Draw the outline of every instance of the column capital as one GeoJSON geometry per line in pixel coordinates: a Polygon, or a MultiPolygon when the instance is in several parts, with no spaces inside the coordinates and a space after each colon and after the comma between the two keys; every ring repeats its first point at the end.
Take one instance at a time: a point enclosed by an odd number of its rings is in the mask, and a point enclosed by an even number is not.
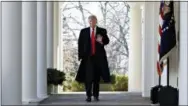
{"type": "Polygon", "coordinates": [[[140,8],[140,10],[143,6],[144,2],[132,2],[128,3],[131,9],[132,8],[140,8]]]}

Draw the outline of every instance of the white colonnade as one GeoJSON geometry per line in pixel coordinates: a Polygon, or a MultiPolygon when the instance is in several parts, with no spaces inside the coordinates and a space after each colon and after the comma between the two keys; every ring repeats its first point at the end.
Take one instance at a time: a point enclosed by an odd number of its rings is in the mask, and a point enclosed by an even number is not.
{"type": "Polygon", "coordinates": [[[22,2],[2,2],[2,95],[2,105],[18,105],[22,104],[22,2]]]}
{"type": "Polygon", "coordinates": [[[1,100],[2,105],[20,105],[23,103],[36,102],[47,97],[47,75],[46,68],[53,68],[53,10],[53,2],[2,2],[2,38],[0,39],[1,43],[1,47],[2,55],[1,53],[2,62],[1,60],[2,66],[2,96],[2,102],[1,100]],[[49,53],[48,55],[45,53],[49,53]]]}
{"type": "Polygon", "coordinates": [[[130,9],[130,41],[129,58],[129,68],[128,77],[129,75],[128,90],[130,92],[141,92],[141,81],[142,63],[141,65],[142,59],[141,61],[142,57],[142,43],[141,26],[141,9],[139,4],[133,3],[129,5],[131,6],[130,9]]]}

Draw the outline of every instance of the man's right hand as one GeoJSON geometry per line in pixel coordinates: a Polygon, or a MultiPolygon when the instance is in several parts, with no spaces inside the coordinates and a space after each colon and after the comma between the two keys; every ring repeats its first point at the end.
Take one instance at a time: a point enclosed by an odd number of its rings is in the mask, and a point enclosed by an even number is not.
{"type": "Polygon", "coordinates": [[[102,39],[103,39],[101,35],[98,35],[96,41],[102,44],[103,44],[102,39]]]}

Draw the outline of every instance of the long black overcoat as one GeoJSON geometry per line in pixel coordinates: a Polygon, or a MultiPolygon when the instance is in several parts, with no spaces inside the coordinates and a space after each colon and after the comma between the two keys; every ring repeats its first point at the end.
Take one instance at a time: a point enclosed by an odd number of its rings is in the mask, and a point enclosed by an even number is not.
{"type": "MultiPolygon", "coordinates": [[[[85,81],[91,81],[93,79],[93,75],[92,71],[88,68],[90,65],[90,60],[89,62],[88,58],[91,54],[91,42],[90,31],[90,27],[81,29],[78,41],[78,56],[79,60],[81,60],[79,68],[77,72],[77,74],[75,80],[81,83],[85,83],[85,81]]],[[[104,83],[109,83],[111,82],[110,77],[110,73],[109,69],[108,64],[106,53],[104,46],[108,44],[109,42],[109,37],[108,37],[106,29],[98,27],[96,27],[96,38],[99,34],[103,37],[102,42],[103,40],[103,44],[101,44],[96,41],[96,55],[98,66],[100,66],[99,70],[98,71],[100,72],[100,76],[101,80],[103,80],[104,83]]]]}

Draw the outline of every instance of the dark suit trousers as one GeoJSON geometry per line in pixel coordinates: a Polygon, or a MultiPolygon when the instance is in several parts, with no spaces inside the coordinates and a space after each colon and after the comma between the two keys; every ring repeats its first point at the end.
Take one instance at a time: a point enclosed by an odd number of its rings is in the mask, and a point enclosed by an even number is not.
{"type": "Polygon", "coordinates": [[[92,93],[94,97],[98,97],[99,95],[99,83],[100,79],[99,64],[96,62],[98,62],[96,56],[92,56],[87,59],[89,59],[89,63],[88,68],[89,66],[88,70],[85,70],[91,74],[92,75],[88,77],[92,77],[92,80],[87,81],[87,79],[85,83],[86,93],[87,97],[91,97],[92,95],[92,93]],[[93,94],[92,92],[92,87],[93,88],[93,94]]]}

